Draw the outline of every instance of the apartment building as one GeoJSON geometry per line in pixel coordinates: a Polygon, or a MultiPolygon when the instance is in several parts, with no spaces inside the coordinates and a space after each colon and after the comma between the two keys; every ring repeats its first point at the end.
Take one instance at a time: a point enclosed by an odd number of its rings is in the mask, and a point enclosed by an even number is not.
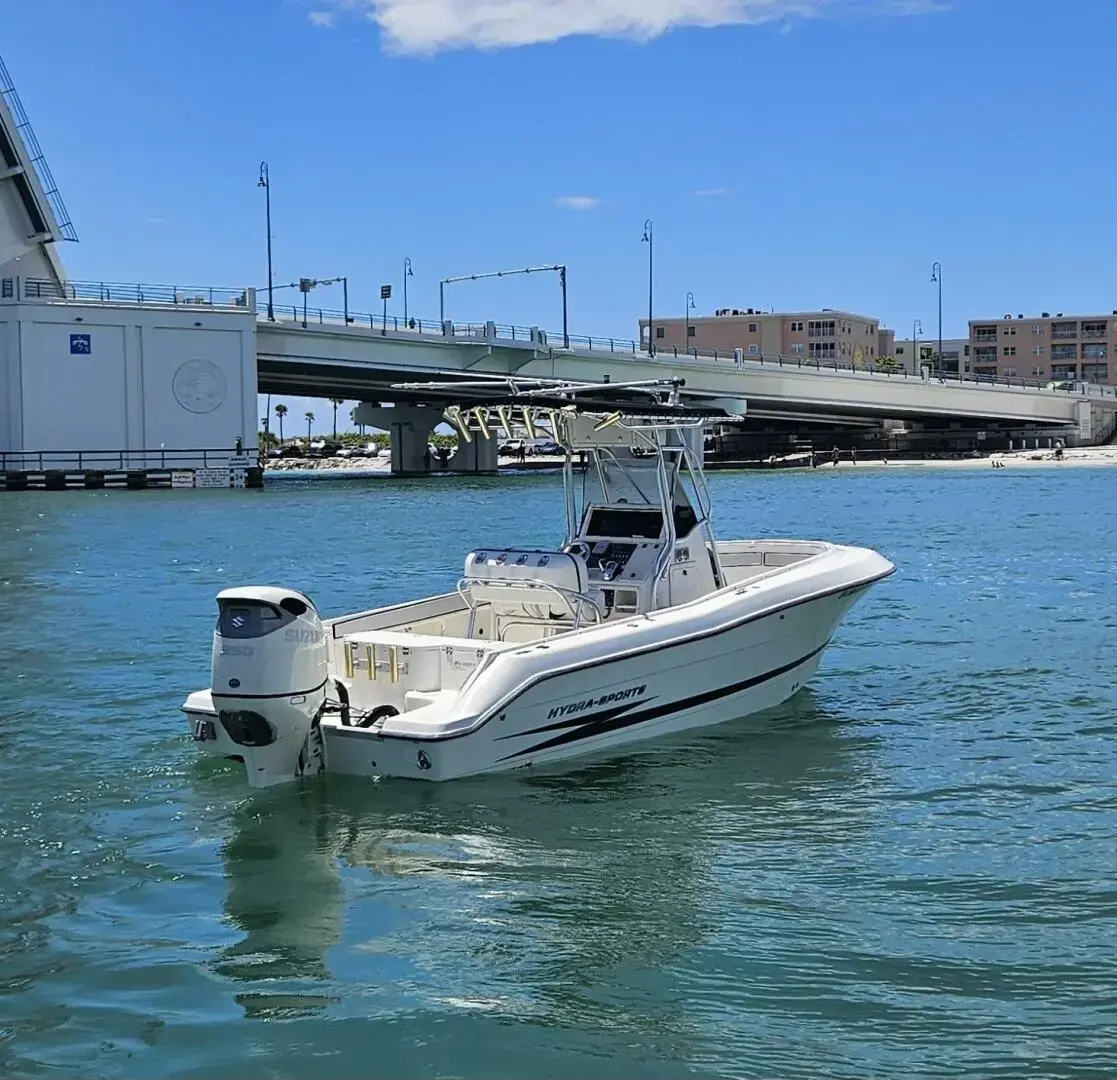
{"type": "MultiPolygon", "coordinates": [[[[937,338],[921,338],[916,342],[909,338],[895,341],[894,357],[899,368],[912,373],[918,372],[920,366],[933,365],[935,354],[939,351],[937,338]]],[[[949,373],[968,373],[971,369],[971,355],[972,349],[969,339],[944,339],[942,343],[942,354],[941,371],[949,373]]]]}
{"type": "Polygon", "coordinates": [[[1001,319],[971,320],[969,324],[972,368],[974,373],[1052,381],[1071,380],[1111,384],[1117,381],[1117,366],[1112,362],[1117,345],[1117,309],[1108,315],[1074,316],[1044,312],[1038,318],[1007,314],[1001,319]]]}
{"type": "MultiPolygon", "coordinates": [[[[748,356],[771,356],[800,357],[807,360],[871,363],[880,357],[893,355],[895,333],[880,326],[879,320],[852,313],[830,309],[808,312],[768,312],[752,308],[724,308],[716,311],[713,316],[665,317],[654,319],[654,345],[658,351],[689,351],[730,353],[739,348],[748,356]]],[[[640,322],[640,340],[646,345],[649,339],[649,323],[643,318],[640,322]]]]}

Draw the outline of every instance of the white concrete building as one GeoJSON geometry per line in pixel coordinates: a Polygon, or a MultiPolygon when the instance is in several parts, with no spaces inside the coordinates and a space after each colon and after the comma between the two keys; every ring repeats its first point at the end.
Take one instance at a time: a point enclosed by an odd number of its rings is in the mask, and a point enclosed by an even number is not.
{"type": "Polygon", "coordinates": [[[240,445],[255,465],[257,421],[257,378],[254,294],[249,290],[243,298],[169,297],[164,304],[146,295],[143,300],[83,301],[48,280],[0,277],[0,472],[61,469],[228,469],[240,445]]]}

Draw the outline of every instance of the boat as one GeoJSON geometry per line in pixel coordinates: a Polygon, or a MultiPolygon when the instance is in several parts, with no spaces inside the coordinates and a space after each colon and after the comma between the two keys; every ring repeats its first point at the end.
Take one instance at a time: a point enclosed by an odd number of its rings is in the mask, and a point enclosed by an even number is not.
{"type": "Polygon", "coordinates": [[[703,431],[709,422],[741,415],[744,403],[684,396],[682,379],[609,384],[510,379],[423,385],[428,393],[459,393],[465,401],[444,413],[467,441],[522,423],[530,433],[546,419],[564,454],[565,538],[550,551],[510,546],[506,537],[466,552],[457,586],[439,595],[329,618],[323,618],[306,592],[275,586],[240,586],[218,593],[209,688],[191,693],[182,706],[201,752],[242,760],[251,787],[270,787],[320,773],[440,781],[510,770],[561,767],[575,758],[616,754],[638,742],[727,722],[780,705],[809,683],[845,614],[871,587],[895,571],[892,562],[870,549],[807,539],[716,539],[703,467],[703,431]]]}

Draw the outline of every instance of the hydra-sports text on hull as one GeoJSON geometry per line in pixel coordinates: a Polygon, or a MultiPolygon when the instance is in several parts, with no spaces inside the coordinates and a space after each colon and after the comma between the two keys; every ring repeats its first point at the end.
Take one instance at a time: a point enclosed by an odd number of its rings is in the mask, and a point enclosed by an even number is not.
{"type": "Polygon", "coordinates": [[[323,620],[305,593],[277,587],[236,587],[219,593],[210,689],[191,693],[184,704],[195,742],[206,752],[243,759],[251,786],[265,787],[319,772],[440,780],[557,762],[688,729],[725,722],[777,705],[808,682],[845,613],[868,588],[894,571],[891,563],[874,551],[812,540],[715,540],[702,468],[703,423],[726,410],[682,405],[679,381],[601,385],[535,379],[465,384],[484,404],[446,412],[465,438],[491,436],[490,423],[509,433],[517,415],[529,430],[547,414],[553,434],[565,449],[566,538],[549,552],[489,544],[467,553],[458,586],[446,594],[323,620]],[[588,467],[576,475],[571,461],[582,454],[588,467]]]}

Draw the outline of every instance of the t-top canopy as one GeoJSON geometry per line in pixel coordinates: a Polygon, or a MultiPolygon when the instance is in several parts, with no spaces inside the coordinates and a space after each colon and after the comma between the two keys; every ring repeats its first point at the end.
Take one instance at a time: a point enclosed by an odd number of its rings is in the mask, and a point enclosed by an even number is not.
{"type": "Polygon", "coordinates": [[[459,409],[494,408],[502,406],[517,406],[561,410],[567,413],[594,414],[609,416],[616,414],[630,418],[677,418],[681,420],[724,419],[744,416],[746,402],[736,399],[684,395],[685,380],[681,378],[624,382],[579,382],[570,380],[510,377],[463,378],[445,382],[422,382],[394,384],[392,389],[420,391],[427,393],[445,391],[459,409]]]}

